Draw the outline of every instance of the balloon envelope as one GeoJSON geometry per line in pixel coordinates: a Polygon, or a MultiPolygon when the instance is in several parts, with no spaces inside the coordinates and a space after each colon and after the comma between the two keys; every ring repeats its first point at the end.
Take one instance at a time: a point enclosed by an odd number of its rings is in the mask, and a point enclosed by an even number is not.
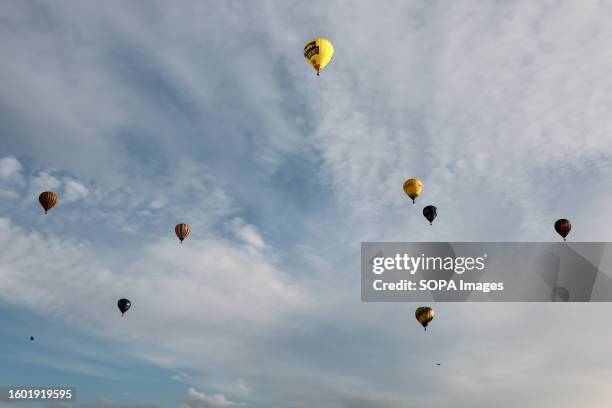
{"type": "Polygon", "coordinates": [[[427,205],[423,210],[423,214],[425,218],[429,221],[431,226],[434,219],[436,218],[437,214],[437,209],[436,207],[432,205],[427,205]]]}
{"type": "Polygon", "coordinates": [[[131,304],[130,300],[123,298],[118,301],[118,307],[122,314],[122,315],[130,309],[131,305],[131,304]]]}
{"type": "Polygon", "coordinates": [[[560,219],[555,222],[555,223],[554,227],[556,231],[564,240],[565,241],[567,236],[571,230],[572,226],[570,221],[567,219],[560,219]]]}
{"type": "Polygon", "coordinates": [[[181,242],[190,234],[190,227],[188,224],[180,223],[175,226],[175,232],[177,236],[181,242]]]}
{"type": "Polygon", "coordinates": [[[47,211],[52,208],[56,205],[58,201],[58,197],[56,193],[49,191],[44,191],[46,192],[42,192],[39,196],[39,202],[45,211],[45,214],[47,214],[47,211]]]}
{"type": "Polygon", "coordinates": [[[334,51],[333,45],[327,39],[321,38],[316,38],[306,43],[304,47],[304,56],[309,64],[314,68],[318,75],[329,63],[333,57],[334,51]]]}
{"type": "Polygon", "coordinates": [[[433,309],[429,307],[422,306],[417,308],[415,312],[415,316],[418,322],[426,329],[429,323],[434,317],[435,313],[433,309]]]}
{"type": "Polygon", "coordinates": [[[416,179],[409,179],[405,181],[403,185],[403,189],[406,195],[407,195],[412,199],[414,204],[416,197],[418,197],[419,196],[421,192],[423,187],[423,183],[420,180],[416,179]]]}
{"type": "Polygon", "coordinates": [[[551,293],[551,301],[554,302],[560,302],[558,301],[566,302],[569,300],[570,294],[567,288],[559,286],[553,289],[551,293]]]}

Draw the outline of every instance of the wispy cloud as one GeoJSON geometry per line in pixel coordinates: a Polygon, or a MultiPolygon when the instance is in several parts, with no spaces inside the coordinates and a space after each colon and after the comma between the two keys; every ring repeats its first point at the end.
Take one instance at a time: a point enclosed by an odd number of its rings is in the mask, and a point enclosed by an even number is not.
{"type": "Polygon", "coordinates": [[[86,198],[89,192],[86,186],[76,180],[66,177],[63,179],[64,189],[64,197],[65,201],[70,202],[79,201],[77,200],[86,198]]]}
{"type": "Polygon", "coordinates": [[[222,408],[243,407],[247,407],[247,404],[234,402],[227,400],[225,396],[221,394],[208,395],[197,391],[193,388],[189,388],[185,401],[181,408],[222,408]]]}
{"type": "Polygon", "coordinates": [[[20,162],[16,158],[8,156],[9,157],[0,158],[0,179],[4,181],[12,181],[19,180],[21,176],[22,167],[20,162]]]}
{"type": "Polygon", "coordinates": [[[257,230],[255,226],[246,224],[241,218],[235,218],[227,223],[227,229],[237,236],[240,239],[256,248],[261,249],[265,247],[264,241],[257,230]]]}
{"type": "Polygon", "coordinates": [[[17,191],[10,189],[0,189],[0,198],[8,200],[16,200],[19,198],[19,194],[17,191]]]}
{"type": "Polygon", "coordinates": [[[3,251],[0,269],[3,298],[48,314],[61,317],[115,341],[120,338],[130,347],[131,339],[141,338],[133,351],[142,358],[169,367],[207,363],[228,364],[222,356],[232,353],[235,359],[248,354],[249,344],[263,336],[273,327],[281,327],[289,316],[310,303],[309,294],[291,284],[284,273],[268,262],[265,255],[251,249],[234,248],[222,240],[192,240],[182,245],[169,237],[152,243],[138,259],[125,263],[118,269],[106,264],[104,254],[98,255],[84,243],[77,244],[51,235],[29,232],[14,226],[6,219],[0,219],[0,239],[3,251]],[[128,316],[133,318],[129,327],[117,328],[116,300],[125,296],[133,302],[128,316]],[[160,321],[166,321],[173,329],[166,325],[159,326],[160,321]]]}

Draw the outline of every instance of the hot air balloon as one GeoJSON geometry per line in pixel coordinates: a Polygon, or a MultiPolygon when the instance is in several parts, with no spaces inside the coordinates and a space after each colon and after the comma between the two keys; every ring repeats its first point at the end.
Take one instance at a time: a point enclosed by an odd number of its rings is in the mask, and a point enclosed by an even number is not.
{"type": "Polygon", "coordinates": [[[190,227],[188,224],[180,223],[175,226],[175,232],[181,243],[182,243],[185,238],[190,234],[190,227]]]}
{"type": "Polygon", "coordinates": [[[404,182],[403,189],[407,196],[408,195],[413,201],[413,205],[415,202],[417,195],[418,197],[421,192],[423,187],[423,183],[420,180],[416,179],[409,179],[404,182]]]}
{"type": "Polygon", "coordinates": [[[316,70],[317,76],[321,73],[319,72],[324,69],[332,59],[334,53],[334,49],[330,41],[323,38],[317,38],[308,42],[307,42],[304,48],[304,56],[309,64],[316,70]]]}
{"type": "Polygon", "coordinates": [[[30,340],[33,341],[34,339],[33,335],[32,337],[31,335],[30,340]]]}
{"type": "Polygon", "coordinates": [[[121,311],[122,315],[123,316],[125,312],[126,312],[130,309],[131,305],[131,304],[130,300],[123,298],[119,300],[117,304],[120,311],[121,311]]]}
{"type": "Polygon", "coordinates": [[[49,191],[45,191],[39,195],[39,201],[41,205],[45,211],[45,214],[52,208],[56,205],[58,201],[58,197],[56,193],[49,191]]]}
{"type": "Polygon", "coordinates": [[[555,222],[554,227],[556,231],[563,239],[565,242],[567,236],[571,230],[572,226],[570,221],[566,219],[560,219],[555,222]]]}
{"type": "Polygon", "coordinates": [[[436,217],[437,215],[437,209],[436,207],[432,205],[427,205],[429,206],[424,207],[423,212],[424,217],[430,222],[431,226],[433,221],[436,217]]]}
{"type": "Polygon", "coordinates": [[[417,320],[417,321],[424,327],[425,331],[429,323],[434,317],[435,313],[433,309],[429,307],[421,306],[423,307],[418,307],[415,312],[415,316],[417,320]]]}
{"type": "Polygon", "coordinates": [[[556,302],[561,301],[566,302],[569,300],[570,294],[567,288],[559,286],[553,289],[551,293],[551,300],[552,302],[556,302]]]}

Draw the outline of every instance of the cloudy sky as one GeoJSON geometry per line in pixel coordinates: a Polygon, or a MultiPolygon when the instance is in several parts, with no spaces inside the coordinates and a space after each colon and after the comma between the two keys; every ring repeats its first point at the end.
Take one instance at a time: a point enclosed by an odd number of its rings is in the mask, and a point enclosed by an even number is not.
{"type": "Polygon", "coordinates": [[[612,241],[612,52],[612,5],[602,1],[388,1],[381,3],[304,1],[29,1],[7,0],[0,6],[0,385],[68,385],[76,387],[78,403],[52,407],[290,408],[443,407],[600,407],[612,404],[612,327],[607,304],[436,304],[437,316],[427,334],[415,323],[413,303],[360,303],[359,249],[361,241],[557,241],[552,225],[557,218],[571,218],[573,241],[612,241]],[[332,63],[317,77],[301,55],[305,42],[319,36],[331,39],[336,51],[332,63]],[[404,179],[418,176],[425,186],[417,207],[401,192],[404,179]],[[57,191],[60,203],[45,217],[36,199],[42,190],[57,191]],[[172,229],[177,222],[191,223],[192,235],[180,246],[172,229]],[[432,228],[421,215],[421,207],[435,203],[440,213],[432,228]],[[132,300],[132,308],[122,319],[115,305],[121,296],[132,300]]]}

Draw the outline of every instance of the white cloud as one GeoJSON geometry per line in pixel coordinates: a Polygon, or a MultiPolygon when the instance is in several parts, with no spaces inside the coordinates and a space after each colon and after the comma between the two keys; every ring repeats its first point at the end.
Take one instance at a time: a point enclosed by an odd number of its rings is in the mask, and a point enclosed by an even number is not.
{"type": "Polygon", "coordinates": [[[240,239],[258,249],[261,249],[265,247],[265,244],[263,239],[255,226],[245,223],[245,221],[240,218],[235,218],[227,223],[227,228],[233,233],[240,239]]]}
{"type": "Polygon", "coordinates": [[[177,372],[171,376],[171,379],[175,381],[185,383],[189,383],[193,381],[192,377],[188,374],[181,372],[177,372]]]}
{"type": "Polygon", "coordinates": [[[247,407],[247,404],[228,401],[224,395],[220,394],[208,395],[199,392],[192,388],[188,388],[188,394],[182,407],[183,408],[222,408],[243,407],[247,407]]]}
{"type": "Polygon", "coordinates": [[[15,157],[8,157],[0,158],[0,179],[7,181],[15,181],[21,178],[22,165],[15,157]]]}
{"type": "Polygon", "coordinates": [[[63,182],[64,188],[63,201],[68,202],[73,202],[87,197],[89,193],[87,187],[80,182],[74,179],[68,177],[64,177],[63,182]]]}
{"type": "Polygon", "coordinates": [[[76,243],[53,236],[27,231],[2,218],[0,224],[0,297],[7,301],[19,303],[41,313],[62,316],[72,323],[114,341],[121,338],[137,357],[171,368],[186,366],[193,368],[218,365],[239,373],[240,359],[248,359],[254,343],[265,349],[263,339],[272,331],[285,326],[291,315],[307,307],[311,301],[307,293],[289,282],[286,275],[269,262],[265,255],[252,250],[234,247],[223,241],[193,239],[181,245],[174,238],[165,238],[146,246],[142,255],[131,261],[108,265],[106,254],[89,249],[85,241],[76,243]],[[130,319],[130,327],[117,326],[116,300],[127,296],[133,304],[126,317],[130,319]],[[130,341],[139,338],[137,347],[130,341]],[[233,356],[231,363],[227,358],[228,353],[233,356]]]}
{"type": "Polygon", "coordinates": [[[17,191],[10,189],[1,189],[0,187],[0,199],[15,200],[19,199],[19,194],[17,191]]]}
{"type": "Polygon", "coordinates": [[[233,395],[238,396],[245,396],[249,394],[254,390],[250,387],[245,379],[239,378],[234,382],[229,384],[221,383],[217,383],[211,384],[211,387],[216,390],[233,395]]]}
{"type": "Polygon", "coordinates": [[[156,197],[151,201],[150,206],[153,209],[159,209],[164,207],[168,204],[167,201],[166,197],[156,197]]]}
{"type": "Polygon", "coordinates": [[[57,178],[46,171],[40,171],[38,175],[31,178],[30,183],[30,192],[29,196],[38,198],[39,194],[44,191],[54,191],[59,189],[61,185],[61,181],[57,178]]]}

